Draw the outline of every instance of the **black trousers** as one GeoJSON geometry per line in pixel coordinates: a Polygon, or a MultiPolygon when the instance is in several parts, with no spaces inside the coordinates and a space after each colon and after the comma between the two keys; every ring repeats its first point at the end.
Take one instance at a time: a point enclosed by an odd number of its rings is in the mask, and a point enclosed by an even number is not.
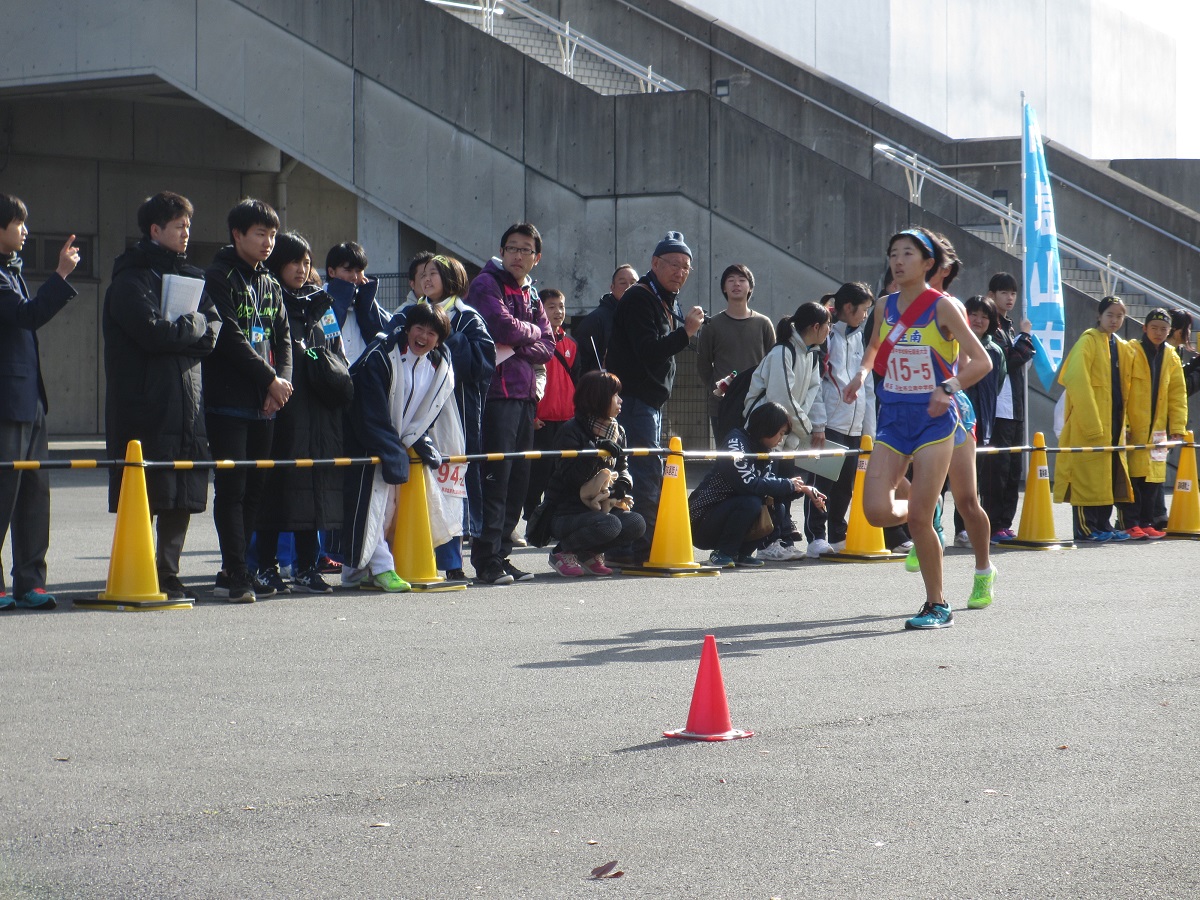
{"type": "MultiPolygon", "coordinates": [[[[1021,485],[1022,453],[983,455],[979,457],[978,484],[981,504],[989,518],[993,532],[1011,529],[1016,513],[1021,485]]],[[[995,422],[990,447],[1008,447],[1021,446],[1023,442],[1023,421],[999,418],[995,422]]]]}
{"type": "MultiPolygon", "coordinates": [[[[47,469],[0,472],[0,549],[6,536],[11,532],[13,595],[20,597],[37,588],[45,588],[47,574],[46,557],[49,546],[50,508],[50,489],[47,469]]],[[[39,401],[35,420],[31,422],[0,421],[0,458],[7,460],[48,460],[48,441],[43,407],[39,401]]],[[[0,571],[0,590],[4,589],[4,577],[0,571]]]]}
{"type": "MultiPolygon", "coordinates": [[[[541,501],[544,490],[553,472],[556,460],[552,458],[530,460],[530,469],[524,507],[524,515],[527,521],[534,510],[541,501]]],[[[544,422],[542,427],[533,431],[533,450],[551,450],[559,432],[566,422],[544,422]]]]}
{"type": "MultiPolygon", "coordinates": [[[[268,469],[219,469],[215,472],[213,513],[222,559],[222,567],[229,575],[246,570],[246,556],[249,540],[254,531],[268,469]]],[[[274,424],[272,420],[248,419],[211,413],[206,413],[206,423],[211,452],[214,459],[261,459],[270,457],[274,424]]]]}
{"type": "MultiPolygon", "coordinates": [[[[512,552],[511,533],[519,521],[527,489],[529,474],[529,460],[510,460],[483,463],[483,526],[480,536],[471,542],[471,562],[477,573],[490,564],[502,564],[512,552]]],[[[484,453],[504,453],[532,449],[534,413],[537,405],[534,400],[489,399],[484,410],[483,437],[484,453]]]]}

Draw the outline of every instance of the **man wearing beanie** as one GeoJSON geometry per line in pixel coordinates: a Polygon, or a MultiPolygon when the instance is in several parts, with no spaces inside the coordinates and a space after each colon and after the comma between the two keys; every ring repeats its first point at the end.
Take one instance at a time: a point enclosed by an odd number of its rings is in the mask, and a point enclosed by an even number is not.
{"type": "MultiPolygon", "coordinates": [[[[622,407],[617,421],[625,430],[629,448],[660,447],[662,410],[672,391],[676,368],[674,356],[685,349],[704,323],[704,309],[694,305],[684,318],[676,299],[691,270],[692,254],[680,232],[672,231],[655,247],[650,272],[627,290],[616,307],[606,361],[608,369],[622,381],[622,407]]],[[[657,456],[630,457],[629,470],[632,476],[634,509],[642,515],[647,525],[645,535],[632,548],[616,548],[607,558],[624,564],[641,563],[648,557],[658,507],[663,468],[662,458],[657,456]]]]}

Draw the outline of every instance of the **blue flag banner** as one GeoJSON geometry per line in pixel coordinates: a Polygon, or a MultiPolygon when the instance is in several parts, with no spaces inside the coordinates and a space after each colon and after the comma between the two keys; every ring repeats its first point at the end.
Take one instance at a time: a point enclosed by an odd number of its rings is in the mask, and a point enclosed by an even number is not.
{"type": "Polygon", "coordinates": [[[1052,386],[1065,352],[1065,321],[1061,277],[1060,257],[1051,190],[1042,141],[1034,110],[1029,104],[1025,104],[1022,142],[1024,179],[1024,280],[1027,316],[1032,324],[1032,334],[1036,352],[1034,363],[1039,379],[1047,389],[1052,386]]]}

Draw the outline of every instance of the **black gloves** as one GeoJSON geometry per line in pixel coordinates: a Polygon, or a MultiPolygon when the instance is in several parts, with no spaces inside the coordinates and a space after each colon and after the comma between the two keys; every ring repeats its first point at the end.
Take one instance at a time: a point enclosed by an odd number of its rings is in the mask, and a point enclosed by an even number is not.
{"type": "Polygon", "coordinates": [[[424,435],[412,444],[411,449],[415,452],[422,463],[428,467],[436,469],[442,464],[442,457],[440,453],[437,449],[428,435],[424,435]]]}
{"type": "Polygon", "coordinates": [[[611,455],[615,461],[616,471],[621,472],[626,470],[628,466],[628,462],[621,447],[614,441],[606,439],[600,439],[596,445],[598,449],[611,455]]]}

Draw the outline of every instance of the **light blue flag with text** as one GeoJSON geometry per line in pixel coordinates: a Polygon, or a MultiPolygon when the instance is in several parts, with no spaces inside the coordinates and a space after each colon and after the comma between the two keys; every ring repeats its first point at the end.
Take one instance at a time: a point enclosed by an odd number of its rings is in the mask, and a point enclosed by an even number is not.
{"type": "Polygon", "coordinates": [[[1033,341],[1037,352],[1034,358],[1035,369],[1043,385],[1048,389],[1052,386],[1065,352],[1065,319],[1062,289],[1060,259],[1052,196],[1041,136],[1033,107],[1025,103],[1022,143],[1024,162],[1024,280],[1027,316],[1032,324],[1033,341]]]}

